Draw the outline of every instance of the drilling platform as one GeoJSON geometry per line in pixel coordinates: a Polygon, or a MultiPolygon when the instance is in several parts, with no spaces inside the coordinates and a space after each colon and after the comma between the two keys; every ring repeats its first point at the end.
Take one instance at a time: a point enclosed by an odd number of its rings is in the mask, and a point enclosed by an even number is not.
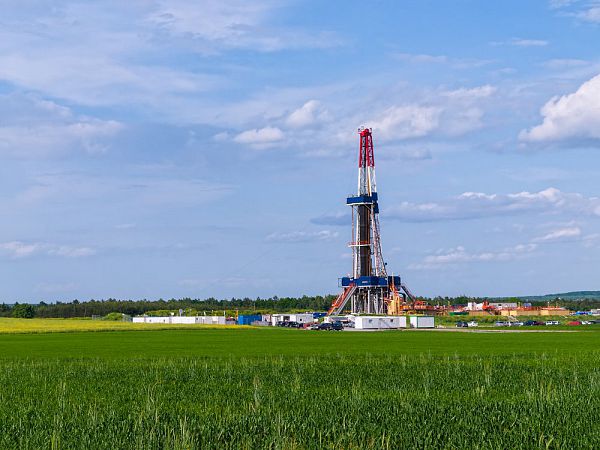
{"type": "Polygon", "coordinates": [[[388,275],[381,248],[378,197],[376,185],[372,130],[367,128],[359,127],[358,186],[357,195],[348,196],[346,203],[352,210],[352,240],[348,245],[352,249],[353,263],[352,276],[343,277],[338,281],[343,290],[334,301],[328,312],[329,315],[336,315],[341,313],[349,302],[351,314],[397,314],[406,308],[408,299],[414,303],[415,299],[401,280],[400,276],[388,275]]]}

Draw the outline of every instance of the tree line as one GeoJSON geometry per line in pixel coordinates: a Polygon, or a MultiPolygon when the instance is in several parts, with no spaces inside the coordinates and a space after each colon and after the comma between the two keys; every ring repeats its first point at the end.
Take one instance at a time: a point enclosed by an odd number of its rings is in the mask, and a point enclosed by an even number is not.
{"type": "Polygon", "coordinates": [[[201,313],[219,312],[237,310],[241,312],[255,312],[272,313],[294,311],[322,311],[328,309],[335,297],[331,295],[321,296],[305,296],[299,297],[274,297],[263,299],[259,297],[255,299],[245,298],[217,299],[213,298],[203,299],[184,298],[180,299],[138,300],[119,300],[115,299],[79,301],[48,303],[42,302],[32,305],[15,303],[14,305],[0,304],[0,316],[7,317],[24,317],[22,312],[24,308],[28,309],[27,316],[42,318],[65,318],[103,316],[116,312],[133,316],[155,311],[195,310],[201,313]]]}
{"type": "MultiPolygon", "coordinates": [[[[14,305],[0,304],[0,317],[74,318],[81,317],[106,316],[111,313],[120,313],[132,316],[155,312],[176,311],[180,310],[211,314],[221,314],[225,311],[229,313],[236,311],[240,313],[271,313],[313,311],[327,311],[336,295],[316,296],[305,296],[299,297],[276,297],[251,299],[247,297],[243,298],[219,299],[214,298],[200,299],[184,298],[180,299],[138,300],[120,300],[114,299],[64,302],[48,303],[42,302],[38,304],[16,303],[14,305]]],[[[587,310],[600,308],[600,299],[565,300],[557,298],[549,303],[553,306],[561,306],[574,310],[587,310]]],[[[483,302],[486,298],[460,296],[451,297],[419,298],[433,305],[465,305],[469,302],[483,302]]],[[[532,306],[546,306],[548,302],[532,302],[532,306]]],[[[522,302],[517,298],[504,300],[510,302],[522,302]]]]}

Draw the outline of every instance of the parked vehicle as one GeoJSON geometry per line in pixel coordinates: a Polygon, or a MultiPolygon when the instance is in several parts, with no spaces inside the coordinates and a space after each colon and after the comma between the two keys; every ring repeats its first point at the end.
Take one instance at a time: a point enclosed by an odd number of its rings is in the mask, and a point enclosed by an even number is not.
{"type": "Polygon", "coordinates": [[[501,327],[506,326],[510,326],[510,323],[509,322],[501,321],[497,321],[496,323],[495,321],[495,326],[499,326],[501,327]]]}
{"type": "Polygon", "coordinates": [[[468,323],[464,321],[460,321],[456,323],[456,327],[459,328],[466,328],[468,327],[468,323]]]}
{"type": "Polygon", "coordinates": [[[524,324],[524,322],[520,321],[516,321],[514,322],[509,322],[509,326],[523,326],[524,324]]]}
{"type": "Polygon", "coordinates": [[[581,324],[584,325],[590,325],[594,323],[591,321],[581,321],[581,324]]]}
{"type": "Polygon", "coordinates": [[[571,321],[567,323],[567,325],[572,326],[577,326],[582,324],[582,322],[580,321],[571,321]]]}
{"type": "Polygon", "coordinates": [[[467,326],[470,327],[478,327],[478,322],[474,321],[471,321],[467,323],[467,326]]]}
{"type": "Polygon", "coordinates": [[[332,323],[332,329],[336,331],[340,331],[344,329],[342,322],[337,321],[332,323]]]}
{"type": "Polygon", "coordinates": [[[318,326],[318,330],[332,331],[339,331],[343,330],[343,326],[341,322],[337,321],[336,322],[330,323],[322,323],[318,326]]]}
{"type": "Polygon", "coordinates": [[[529,320],[524,323],[525,326],[541,326],[546,324],[543,322],[533,320],[529,320]]]}
{"type": "Polygon", "coordinates": [[[560,322],[558,321],[546,321],[545,325],[560,325],[560,322]]]}
{"type": "Polygon", "coordinates": [[[312,324],[311,324],[309,328],[311,330],[319,330],[319,328],[320,324],[316,323],[312,324]]]}

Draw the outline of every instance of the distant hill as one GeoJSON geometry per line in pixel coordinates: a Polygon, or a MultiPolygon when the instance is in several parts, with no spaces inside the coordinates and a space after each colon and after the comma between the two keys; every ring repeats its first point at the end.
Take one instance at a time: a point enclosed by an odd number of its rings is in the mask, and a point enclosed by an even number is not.
{"type": "MultiPolygon", "coordinates": [[[[557,298],[566,301],[594,300],[600,300],[600,291],[575,291],[573,292],[551,294],[536,296],[519,296],[518,298],[523,301],[532,302],[551,301],[557,298]]],[[[501,299],[506,299],[510,297],[504,297],[501,299]]]]}

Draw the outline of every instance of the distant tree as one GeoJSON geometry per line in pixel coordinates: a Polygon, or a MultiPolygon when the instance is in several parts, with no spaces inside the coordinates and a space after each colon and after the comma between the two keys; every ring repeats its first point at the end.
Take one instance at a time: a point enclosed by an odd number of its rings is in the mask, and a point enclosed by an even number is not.
{"type": "Polygon", "coordinates": [[[29,304],[20,304],[16,303],[12,309],[12,316],[16,318],[33,318],[35,314],[35,311],[33,306],[29,304]]]}

